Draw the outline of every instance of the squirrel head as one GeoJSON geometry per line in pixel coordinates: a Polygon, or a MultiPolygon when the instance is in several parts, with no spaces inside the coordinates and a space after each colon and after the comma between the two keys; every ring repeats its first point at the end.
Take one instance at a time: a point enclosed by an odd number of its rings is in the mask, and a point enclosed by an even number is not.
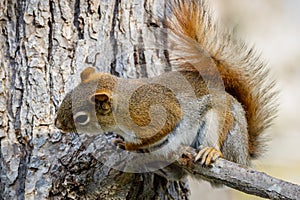
{"type": "Polygon", "coordinates": [[[117,79],[113,76],[109,74],[103,73],[96,73],[95,68],[89,67],[82,71],[81,76],[81,83],[70,92],[66,96],[63,100],[57,112],[57,116],[55,120],[55,126],[63,132],[78,132],[99,133],[113,130],[115,125],[114,117],[112,113],[113,107],[112,92],[115,86],[117,79]]]}

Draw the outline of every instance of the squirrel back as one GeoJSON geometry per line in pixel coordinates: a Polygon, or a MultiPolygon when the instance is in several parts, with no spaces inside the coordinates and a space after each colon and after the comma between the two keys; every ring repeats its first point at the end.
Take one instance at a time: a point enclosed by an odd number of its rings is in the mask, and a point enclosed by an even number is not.
{"type": "Polygon", "coordinates": [[[224,31],[215,24],[208,11],[204,0],[193,0],[189,1],[181,0],[169,0],[167,6],[170,11],[166,14],[164,21],[165,26],[174,34],[175,38],[171,39],[172,51],[171,49],[170,62],[176,63],[178,67],[178,71],[184,70],[199,71],[200,74],[205,73],[210,73],[209,76],[216,76],[218,75],[208,69],[203,69],[203,67],[207,67],[209,62],[216,66],[218,74],[223,82],[225,90],[241,103],[246,113],[248,127],[249,149],[250,155],[253,159],[261,154],[264,146],[263,141],[262,134],[265,129],[269,127],[276,113],[276,92],[274,84],[269,74],[269,70],[261,60],[260,56],[251,48],[246,47],[245,43],[234,37],[234,34],[224,31]]]}

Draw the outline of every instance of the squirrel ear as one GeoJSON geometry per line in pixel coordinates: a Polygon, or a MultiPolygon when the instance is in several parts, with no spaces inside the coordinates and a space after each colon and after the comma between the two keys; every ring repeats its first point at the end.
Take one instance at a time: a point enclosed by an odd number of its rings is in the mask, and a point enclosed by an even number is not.
{"type": "Polygon", "coordinates": [[[96,72],[95,68],[91,67],[88,67],[86,68],[82,71],[80,77],[81,75],[81,80],[82,82],[86,82],[86,81],[90,76],[92,74],[96,73],[96,72]]]}
{"type": "Polygon", "coordinates": [[[109,92],[103,91],[97,91],[90,97],[90,101],[94,104],[95,104],[97,108],[100,108],[102,114],[105,114],[111,110],[111,104],[110,102],[111,98],[111,94],[109,92]]]}

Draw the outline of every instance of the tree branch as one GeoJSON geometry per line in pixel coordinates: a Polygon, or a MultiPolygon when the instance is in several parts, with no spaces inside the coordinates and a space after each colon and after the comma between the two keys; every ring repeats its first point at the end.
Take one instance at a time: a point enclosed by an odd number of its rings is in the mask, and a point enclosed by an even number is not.
{"type": "MultiPolygon", "coordinates": [[[[246,193],[258,196],[265,198],[274,199],[300,199],[300,186],[298,185],[281,180],[268,175],[265,173],[254,170],[248,167],[231,162],[224,159],[218,159],[212,166],[208,168],[204,167],[197,163],[191,162],[190,158],[180,158],[176,164],[183,168],[190,173],[203,179],[211,180],[214,182],[223,184],[227,186],[246,193]]],[[[194,156],[196,155],[195,149],[190,148],[186,151],[194,156]]]]}

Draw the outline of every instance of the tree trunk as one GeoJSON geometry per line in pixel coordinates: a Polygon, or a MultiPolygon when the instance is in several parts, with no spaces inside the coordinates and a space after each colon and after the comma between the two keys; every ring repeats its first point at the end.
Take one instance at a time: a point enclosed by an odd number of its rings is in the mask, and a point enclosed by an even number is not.
{"type": "Polygon", "coordinates": [[[164,13],[164,2],[153,0],[118,0],[112,1],[100,0],[50,0],[46,1],[38,0],[5,0],[0,2],[0,128],[0,199],[163,199],[187,199],[189,192],[187,181],[177,182],[169,181],[153,173],[135,174],[125,173],[108,167],[102,163],[114,163],[110,142],[112,134],[93,136],[70,134],[63,135],[55,128],[53,123],[59,104],[67,92],[76,86],[79,81],[79,74],[86,66],[95,66],[98,71],[107,72],[128,78],[136,78],[156,75],[168,70],[167,55],[163,49],[153,48],[160,35],[155,29],[160,26],[151,13],[164,13]],[[101,157],[96,156],[99,150],[101,157]]]}

